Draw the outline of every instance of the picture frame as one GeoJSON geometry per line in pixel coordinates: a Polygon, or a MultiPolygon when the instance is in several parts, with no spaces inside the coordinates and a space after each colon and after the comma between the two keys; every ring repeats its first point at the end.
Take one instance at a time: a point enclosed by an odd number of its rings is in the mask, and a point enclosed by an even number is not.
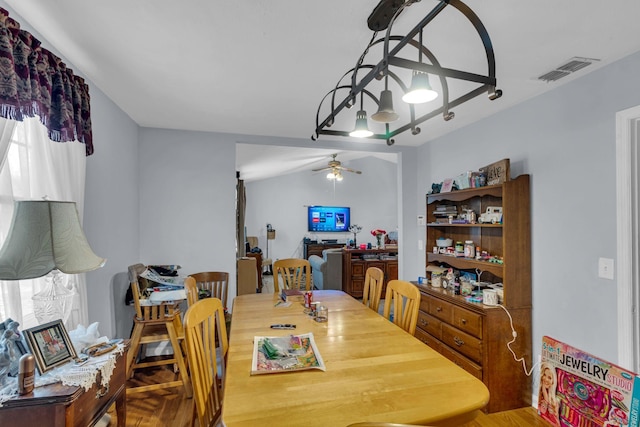
{"type": "Polygon", "coordinates": [[[441,193],[451,192],[453,188],[454,179],[452,178],[448,178],[443,181],[441,189],[441,193]]]}
{"type": "Polygon", "coordinates": [[[77,354],[65,327],[62,320],[55,320],[24,331],[31,351],[35,358],[37,367],[41,375],[55,367],[66,363],[77,358],[77,354]]]}
{"type": "Polygon", "coordinates": [[[480,172],[484,173],[486,177],[486,185],[498,185],[510,180],[510,159],[506,158],[501,160],[480,168],[480,172]]]}

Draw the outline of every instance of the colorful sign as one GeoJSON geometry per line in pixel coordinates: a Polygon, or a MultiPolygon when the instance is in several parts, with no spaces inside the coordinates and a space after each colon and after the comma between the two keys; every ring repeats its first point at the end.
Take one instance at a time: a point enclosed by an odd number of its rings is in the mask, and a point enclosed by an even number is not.
{"type": "Polygon", "coordinates": [[[540,386],[538,398],[538,414],[554,426],[567,427],[639,427],[640,393],[640,378],[634,373],[549,337],[543,337],[540,374],[540,386]]]}

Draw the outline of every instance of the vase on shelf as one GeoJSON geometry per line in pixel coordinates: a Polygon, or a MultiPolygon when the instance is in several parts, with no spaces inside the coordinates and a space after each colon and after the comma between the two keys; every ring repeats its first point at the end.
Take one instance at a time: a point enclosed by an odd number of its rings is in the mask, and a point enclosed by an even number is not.
{"type": "Polygon", "coordinates": [[[376,234],[377,244],[377,248],[379,249],[383,249],[383,236],[382,234],[378,234],[377,236],[376,234]]]}

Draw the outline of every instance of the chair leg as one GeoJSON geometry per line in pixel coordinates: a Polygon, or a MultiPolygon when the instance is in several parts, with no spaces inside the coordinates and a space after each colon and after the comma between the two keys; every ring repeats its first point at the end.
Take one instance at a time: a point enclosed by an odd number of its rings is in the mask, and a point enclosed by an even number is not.
{"type": "Polygon", "coordinates": [[[140,345],[140,342],[144,325],[137,323],[135,325],[132,333],[130,350],[127,352],[126,367],[126,377],[130,379],[133,375],[133,371],[132,367],[136,360],[140,345]]]}
{"type": "Polygon", "coordinates": [[[189,399],[193,395],[188,372],[185,363],[181,345],[177,337],[176,331],[173,323],[167,323],[167,328],[173,349],[175,358],[178,365],[179,373],[180,376],[184,385],[186,395],[189,399]]]}

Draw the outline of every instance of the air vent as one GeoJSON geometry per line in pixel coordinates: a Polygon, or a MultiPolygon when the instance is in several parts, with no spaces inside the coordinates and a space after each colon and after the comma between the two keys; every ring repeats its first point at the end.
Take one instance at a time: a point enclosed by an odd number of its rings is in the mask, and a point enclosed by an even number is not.
{"type": "Polygon", "coordinates": [[[586,67],[594,62],[599,61],[599,59],[577,57],[573,57],[568,61],[564,64],[557,67],[556,69],[546,73],[538,77],[538,79],[547,82],[556,81],[570,74],[586,67]]]}

